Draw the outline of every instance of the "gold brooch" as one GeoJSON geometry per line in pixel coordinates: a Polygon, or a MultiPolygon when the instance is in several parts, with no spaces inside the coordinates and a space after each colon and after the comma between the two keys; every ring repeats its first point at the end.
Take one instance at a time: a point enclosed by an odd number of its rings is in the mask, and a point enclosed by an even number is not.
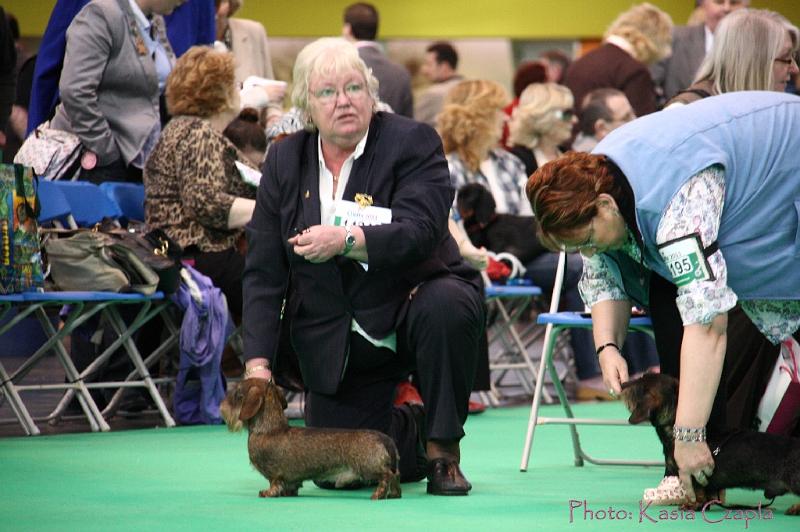
{"type": "Polygon", "coordinates": [[[373,199],[371,195],[361,193],[357,193],[354,198],[356,203],[358,204],[360,208],[367,208],[373,204],[373,199]]]}

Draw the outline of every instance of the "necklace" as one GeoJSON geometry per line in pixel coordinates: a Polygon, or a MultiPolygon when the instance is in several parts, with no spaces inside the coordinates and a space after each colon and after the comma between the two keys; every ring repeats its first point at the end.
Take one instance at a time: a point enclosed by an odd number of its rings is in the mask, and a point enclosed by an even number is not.
{"type": "Polygon", "coordinates": [[[338,175],[333,175],[333,181],[334,183],[338,183],[339,177],[338,175]]]}

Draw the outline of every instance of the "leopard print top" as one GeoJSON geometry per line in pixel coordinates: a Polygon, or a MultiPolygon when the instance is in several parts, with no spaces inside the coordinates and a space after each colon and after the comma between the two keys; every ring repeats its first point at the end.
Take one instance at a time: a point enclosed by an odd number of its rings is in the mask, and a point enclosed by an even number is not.
{"type": "Polygon", "coordinates": [[[243,230],[227,228],[229,212],[235,197],[255,198],[256,189],[244,182],[235,165],[236,160],[253,167],[241,152],[225,137],[213,129],[207,120],[191,116],[175,116],[165,127],[157,144],[146,163],[143,177],[146,191],[145,216],[147,224],[155,228],[160,228],[184,248],[194,245],[204,252],[216,252],[232,248],[243,230]]]}

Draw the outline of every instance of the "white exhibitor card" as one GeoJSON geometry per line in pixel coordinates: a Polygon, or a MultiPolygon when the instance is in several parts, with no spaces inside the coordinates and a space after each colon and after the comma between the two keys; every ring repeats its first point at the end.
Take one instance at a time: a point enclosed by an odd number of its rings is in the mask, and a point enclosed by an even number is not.
{"type": "MultiPolygon", "coordinates": [[[[333,216],[332,225],[337,226],[353,225],[360,226],[370,226],[381,225],[391,223],[392,219],[391,209],[383,207],[377,207],[370,205],[371,201],[371,197],[365,195],[359,194],[360,202],[341,200],[336,201],[335,208],[333,216]],[[363,200],[364,197],[370,198],[368,202],[363,200]]],[[[368,264],[363,262],[358,263],[366,270],[368,270],[368,264]]]]}

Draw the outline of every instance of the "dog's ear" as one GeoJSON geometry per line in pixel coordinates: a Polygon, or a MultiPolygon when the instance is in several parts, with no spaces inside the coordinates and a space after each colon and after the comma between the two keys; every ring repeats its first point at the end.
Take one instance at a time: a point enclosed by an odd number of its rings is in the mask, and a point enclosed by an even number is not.
{"type": "Polygon", "coordinates": [[[629,423],[635,425],[649,420],[650,414],[650,410],[644,405],[637,405],[635,409],[632,411],[631,415],[628,420],[629,423]]]}
{"type": "Polygon", "coordinates": [[[466,220],[473,217],[475,222],[484,225],[489,223],[495,211],[496,205],[490,191],[480,184],[476,183],[471,183],[461,187],[458,191],[456,203],[459,214],[466,220]],[[469,216],[465,215],[469,212],[469,216]]]}
{"type": "Polygon", "coordinates": [[[258,386],[252,385],[247,390],[240,413],[239,418],[242,421],[246,421],[254,417],[261,408],[263,404],[264,396],[263,392],[258,386]]]}
{"type": "Polygon", "coordinates": [[[488,225],[494,215],[496,207],[496,203],[490,191],[481,185],[476,185],[476,200],[474,204],[475,216],[476,221],[483,225],[488,225]]]}
{"type": "Polygon", "coordinates": [[[282,390],[276,387],[276,393],[277,393],[280,400],[281,406],[282,404],[282,409],[285,410],[288,406],[288,404],[285,395],[282,390]]]}
{"type": "Polygon", "coordinates": [[[638,424],[645,421],[649,421],[651,409],[649,394],[643,388],[643,384],[641,379],[636,379],[621,383],[622,395],[626,405],[631,412],[628,422],[631,424],[638,424]]]}

